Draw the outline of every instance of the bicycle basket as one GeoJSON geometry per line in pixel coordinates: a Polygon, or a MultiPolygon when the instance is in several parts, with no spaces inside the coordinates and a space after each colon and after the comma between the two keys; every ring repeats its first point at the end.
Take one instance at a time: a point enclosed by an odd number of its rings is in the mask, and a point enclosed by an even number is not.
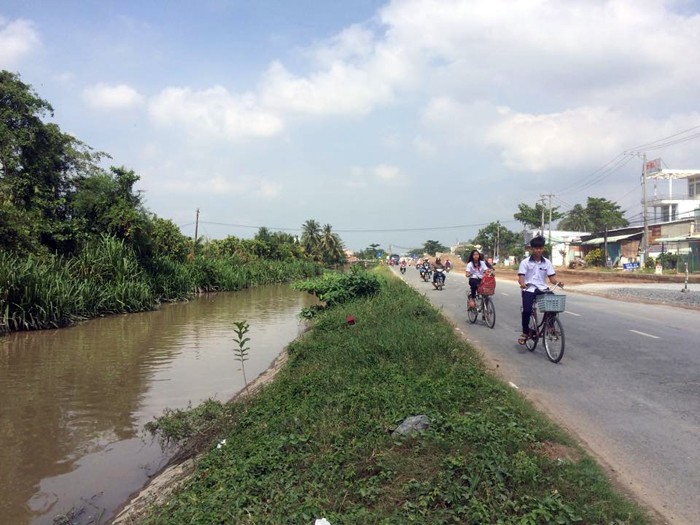
{"type": "Polygon", "coordinates": [[[562,294],[554,295],[556,294],[543,294],[536,297],[537,308],[543,312],[561,312],[565,310],[566,299],[566,295],[562,294]]]}
{"type": "Polygon", "coordinates": [[[490,296],[495,294],[496,282],[495,277],[491,276],[485,276],[482,280],[477,289],[477,293],[481,295],[486,295],[490,296]]]}

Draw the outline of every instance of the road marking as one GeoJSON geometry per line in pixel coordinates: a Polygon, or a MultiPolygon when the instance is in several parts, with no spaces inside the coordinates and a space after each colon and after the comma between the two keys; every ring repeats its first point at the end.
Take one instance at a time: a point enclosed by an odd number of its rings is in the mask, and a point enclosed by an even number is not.
{"type": "Polygon", "coordinates": [[[508,296],[509,294],[501,292],[501,295],[508,296]]]}
{"type": "Polygon", "coordinates": [[[660,339],[660,337],[645,333],[640,331],[634,330],[628,330],[631,332],[636,333],[640,335],[656,339],[660,339]]]}
{"type": "Polygon", "coordinates": [[[574,313],[569,311],[564,311],[564,313],[565,313],[576,316],[581,316],[581,314],[574,313]]]}
{"type": "Polygon", "coordinates": [[[508,385],[515,389],[519,389],[519,388],[515,383],[511,382],[509,382],[508,385]]]}

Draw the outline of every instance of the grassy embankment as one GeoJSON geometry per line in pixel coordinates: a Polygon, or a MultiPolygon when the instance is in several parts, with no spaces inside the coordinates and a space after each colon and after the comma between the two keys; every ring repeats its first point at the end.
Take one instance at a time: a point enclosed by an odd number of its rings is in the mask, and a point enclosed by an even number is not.
{"type": "Polygon", "coordinates": [[[578,523],[591,524],[648,524],[642,511],[614,492],[599,467],[564,434],[512,390],[486,372],[476,352],[454,332],[450,324],[420,295],[382,270],[378,274],[383,286],[375,296],[342,302],[320,314],[313,329],[289,347],[289,361],[271,384],[253,398],[222,405],[211,401],[189,413],[179,412],[159,422],[165,431],[179,437],[188,436],[196,420],[197,432],[212,436],[193,476],[170,498],[165,508],[156,508],[142,521],[149,524],[216,523],[254,524],[309,523],[323,516],[333,524],[407,523],[538,524],[578,523]],[[408,437],[392,437],[391,432],[408,416],[426,414],[432,423],[427,431],[408,437]],[[349,327],[346,316],[353,316],[357,324],[349,327]]]}
{"type": "Polygon", "coordinates": [[[143,311],[156,308],[159,302],[180,300],[191,296],[198,291],[225,291],[238,290],[257,285],[283,282],[317,275],[321,268],[312,262],[303,260],[272,261],[261,259],[254,259],[243,262],[234,256],[205,257],[199,256],[188,262],[181,262],[165,257],[150,260],[147,266],[141,263],[131,248],[122,241],[109,236],[104,236],[86,245],[75,257],[20,255],[0,251],[0,333],[12,331],[62,327],[77,321],[109,314],[143,311]]]}

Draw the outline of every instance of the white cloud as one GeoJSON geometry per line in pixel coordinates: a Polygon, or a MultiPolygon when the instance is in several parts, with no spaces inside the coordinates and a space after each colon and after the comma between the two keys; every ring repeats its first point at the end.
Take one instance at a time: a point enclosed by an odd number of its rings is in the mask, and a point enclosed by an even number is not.
{"type": "Polygon", "coordinates": [[[353,166],[350,170],[350,178],[344,182],[348,187],[355,188],[365,188],[375,184],[378,182],[384,184],[390,184],[394,185],[402,181],[403,175],[399,167],[387,164],[379,164],[375,166],[353,166]]]}
{"type": "Polygon", "coordinates": [[[160,191],[181,195],[216,195],[221,197],[228,196],[245,196],[267,200],[274,199],[281,195],[283,188],[281,184],[261,177],[247,176],[238,176],[234,177],[221,175],[217,175],[203,179],[199,177],[197,173],[190,173],[187,178],[177,177],[170,178],[163,182],[160,191]]]}
{"type": "Polygon", "coordinates": [[[149,102],[149,113],[156,123],[163,126],[180,126],[190,135],[210,140],[237,140],[249,137],[269,137],[279,134],[283,129],[283,121],[276,113],[262,108],[258,105],[254,96],[250,94],[242,95],[233,95],[220,85],[209,89],[197,91],[188,88],[170,87],[165,89],[149,102]]]}
{"type": "Polygon", "coordinates": [[[532,114],[511,112],[508,108],[501,108],[502,121],[491,128],[485,138],[486,143],[495,145],[501,148],[501,156],[504,164],[513,170],[539,172],[552,169],[571,167],[590,164],[593,158],[603,162],[623,150],[625,146],[619,141],[624,135],[623,130],[634,124],[621,113],[613,111],[606,107],[582,107],[551,114],[532,114]]]}
{"type": "Polygon", "coordinates": [[[85,101],[91,108],[101,110],[126,110],[135,108],[144,104],[144,97],[131,87],[127,85],[123,84],[112,86],[101,83],[86,87],[83,91],[83,97],[85,101]]]}
{"type": "Polygon", "coordinates": [[[17,68],[21,61],[41,45],[41,41],[33,23],[29,21],[21,19],[10,21],[0,17],[0,69],[13,69],[17,68]]]}
{"type": "Polygon", "coordinates": [[[275,62],[269,67],[261,87],[261,99],[265,106],[283,111],[320,116],[333,115],[351,115],[366,114],[379,104],[392,100],[391,86],[383,82],[382,78],[372,75],[370,71],[349,63],[339,61],[332,64],[328,69],[314,73],[306,77],[292,75],[280,62],[275,62]]]}
{"type": "Polygon", "coordinates": [[[396,180],[401,176],[400,171],[398,167],[390,165],[380,164],[374,168],[373,173],[380,179],[386,181],[396,180]]]}

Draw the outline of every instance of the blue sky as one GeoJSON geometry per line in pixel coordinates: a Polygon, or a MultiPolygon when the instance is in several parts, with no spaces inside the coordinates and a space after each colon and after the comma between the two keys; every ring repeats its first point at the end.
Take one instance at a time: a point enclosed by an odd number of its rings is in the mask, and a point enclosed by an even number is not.
{"type": "Polygon", "coordinates": [[[309,217],[332,225],[349,248],[357,250],[374,243],[412,248],[432,239],[448,244],[471,239],[483,225],[498,220],[515,232],[522,226],[512,219],[520,201],[532,206],[544,194],[550,194],[563,212],[592,195],[618,201],[632,222],[639,220],[641,159],[622,152],[641,151],[675,169],[700,168],[700,138],[691,138],[700,125],[700,4],[685,0],[569,0],[233,1],[60,1],[4,0],[0,6],[0,68],[16,72],[55,108],[55,120],[62,129],[139,174],[148,208],[193,235],[195,210],[200,209],[200,232],[212,238],[253,236],[258,226],[295,231],[309,217]],[[682,142],[658,148],[637,147],[685,131],[682,142]]]}

